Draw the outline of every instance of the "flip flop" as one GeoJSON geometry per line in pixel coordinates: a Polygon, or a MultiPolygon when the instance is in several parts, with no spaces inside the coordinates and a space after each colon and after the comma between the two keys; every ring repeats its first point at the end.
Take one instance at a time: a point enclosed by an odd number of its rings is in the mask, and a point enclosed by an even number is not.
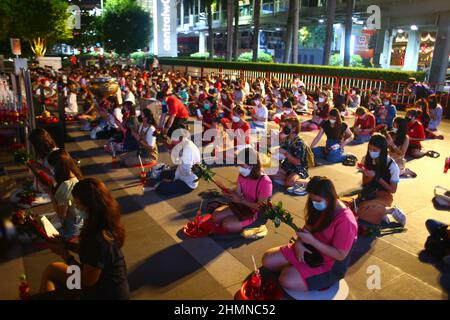
{"type": "Polygon", "coordinates": [[[439,158],[440,156],[440,154],[438,152],[434,151],[427,151],[425,155],[432,158],[439,158]]]}

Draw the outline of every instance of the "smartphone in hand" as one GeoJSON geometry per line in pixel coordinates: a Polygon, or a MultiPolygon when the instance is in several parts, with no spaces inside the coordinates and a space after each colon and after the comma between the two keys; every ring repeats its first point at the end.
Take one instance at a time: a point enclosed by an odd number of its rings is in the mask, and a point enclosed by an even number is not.
{"type": "Polygon", "coordinates": [[[366,170],[366,168],[364,164],[362,163],[357,163],[357,167],[359,171],[364,172],[362,171],[366,170]]]}

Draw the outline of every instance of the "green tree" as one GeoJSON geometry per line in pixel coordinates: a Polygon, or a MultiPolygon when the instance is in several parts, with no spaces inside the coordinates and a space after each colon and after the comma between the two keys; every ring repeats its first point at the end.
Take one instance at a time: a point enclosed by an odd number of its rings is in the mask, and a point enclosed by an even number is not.
{"type": "Polygon", "coordinates": [[[102,37],[99,22],[100,22],[100,18],[96,16],[91,16],[87,14],[83,14],[81,17],[81,30],[73,30],[73,39],[67,42],[74,47],[78,48],[89,47],[102,42],[102,37]]]}
{"type": "Polygon", "coordinates": [[[308,26],[302,27],[299,31],[298,39],[301,47],[306,48],[323,48],[325,40],[326,34],[326,29],[325,25],[316,25],[312,26],[308,26]]]}
{"type": "Polygon", "coordinates": [[[30,42],[33,51],[37,56],[41,56],[45,55],[46,47],[50,44],[56,43],[58,41],[67,40],[71,38],[72,34],[70,29],[68,29],[67,19],[70,15],[67,11],[68,5],[66,1],[62,0],[2,0],[4,11],[9,15],[9,20],[7,25],[8,29],[7,35],[17,37],[30,42]]]}
{"type": "Polygon", "coordinates": [[[106,49],[113,50],[120,54],[128,54],[144,47],[148,44],[151,36],[151,19],[148,13],[137,4],[135,0],[107,0],[105,8],[99,21],[100,29],[106,49]]]}
{"type": "Polygon", "coordinates": [[[2,40],[6,39],[9,33],[10,25],[11,22],[10,17],[9,6],[8,6],[6,1],[0,1],[0,18],[1,16],[0,23],[0,40],[2,40]]]}

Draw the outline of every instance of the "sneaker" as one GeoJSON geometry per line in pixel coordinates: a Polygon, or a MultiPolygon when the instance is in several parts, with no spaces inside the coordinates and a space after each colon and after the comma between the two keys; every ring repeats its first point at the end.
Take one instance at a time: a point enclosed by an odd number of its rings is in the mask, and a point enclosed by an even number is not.
{"type": "Polygon", "coordinates": [[[295,184],[294,186],[287,188],[287,192],[293,194],[300,196],[303,196],[307,194],[306,187],[302,184],[295,184]]]}
{"type": "Polygon", "coordinates": [[[406,217],[402,210],[399,207],[395,206],[393,211],[392,214],[393,218],[404,227],[406,224],[406,217]]]}
{"type": "Polygon", "coordinates": [[[390,224],[390,220],[388,215],[385,215],[382,220],[384,222],[387,224],[390,224]]]}

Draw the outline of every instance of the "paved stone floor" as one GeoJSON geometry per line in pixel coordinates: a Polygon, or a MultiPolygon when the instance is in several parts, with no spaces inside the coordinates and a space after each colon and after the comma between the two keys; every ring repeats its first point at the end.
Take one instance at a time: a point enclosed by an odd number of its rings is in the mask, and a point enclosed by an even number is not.
{"type": "MultiPolygon", "coordinates": [[[[294,233],[286,226],[275,229],[270,221],[268,225],[269,233],[265,238],[252,241],[243,239],[239,236],[215,236],[198,239],[186,239],[181,232],[182,226],[193,217],[206,191],[214,189],[214,185],[201,181],[198,190],[187,195],[170,198],[162,198],[151,192],[143,193],[138,183],[139,169],[111,169],[111,157],[102,151],[103,141],[91,141],[86,133],[70,128],[70,134],[75,141],[66,144],[66,149],[80,159],[84,176],[96,176],[105,182],[123,208],[123,222],[127,231],[126,243],[123,249],[128,266],[129,278],[133,299],[232,299],[245,277],[253,270],[251,255],[259,264],[265,249],[287,243],[294,233]]],[[[434,186],[439,185],[450,187],[450,174],[443,175],[444,157],[450,155],[450,121],[446,120],[440,126],[446,140],[440,141],[425,141],[425,147],[440,152],[441,157],[437,159],[425,158],[408,162],[408,166],[418,173],[418,178],[411,180],[402,180],[394,200],[407,214],[407,232],[371,239],[360,237],[352,256],[352,264],[345,278],[350,288],[349,299],[447,299],[450,288],[450,268],[424,257],[421,253],[427,234],[424,223],[427,218],[434,218],[450,224],[450,212],[435,209],[432,202],[434,186]],[[367,288],[368,266],[379,266],[381,274],[381,288],[377,290],[367,288]]],[[[26,272],[33,293],[38,290],[41,274],[49,262],[56,261],[57,257],[48,250],[14,244],[2,249],[0,264],[0,299],[17,299],[18,274],[26,272]]],[[[326,175],[334,181],[339,193],[344,194],[356,189],[359,185],[361,177],[354,168],[336,164],[316,167],[310,170],[311,175],[326,175]]],[[[274,191],[274,201],[282,200],[286,208],[295,214],[295,222],[301,225],[303,221],[302,213],[306,198],[290,196],[278,187],[274,191]]],[[[231,184],[237,178],[237,170],[232,166],[214,167],[218,178],[231,184]]],[[[366,149],[366,145],[347,147],[347,151],[361,158],[366,149]]],[[[18,178],[24,175],[23,171],[9,163],[8,169],[18,178]]],[[[52,211],[48,205],[35,208],[36,213],[52,211]]],[[[302,133],[304,138],[309,144],[316,133],[302,133]]],[[[161,152],[160,160],[169,164],[168,152],[161,152]]]]}

